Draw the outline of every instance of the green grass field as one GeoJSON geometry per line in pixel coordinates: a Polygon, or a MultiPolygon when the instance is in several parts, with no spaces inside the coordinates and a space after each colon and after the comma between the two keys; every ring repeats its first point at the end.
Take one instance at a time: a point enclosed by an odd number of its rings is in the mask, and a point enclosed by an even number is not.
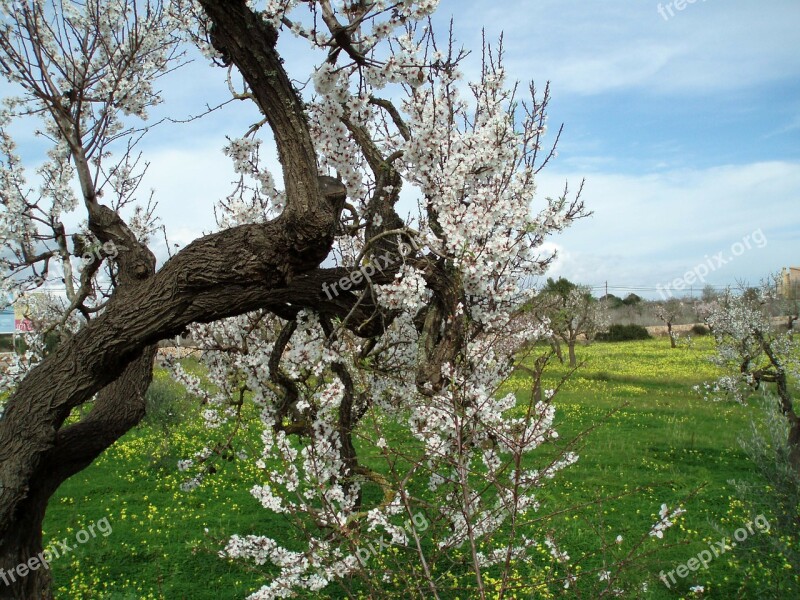
{"type": "MultiPolygon", "coordinates": [[[[593,581],[603,561],[594,551],[604,540],[619,557],[643,538],[634,574],[649,581],[647,590],[628,591],[626,597],[657,598],[691,597],[689,586],[703,585],[706,598],[786,597],[780,589],[789,573],[778,552],[770,551],[775,531],[753,533],[748,540],[667,589],[658,579],[659,571],[674,569],[753,517],[736,498],[730,479],[744,479],[762,485],[737,441],[760,410],[702,400],[691,386],[714,378],[715,370],[705,359],[711,351],[711,340],[700,338],[671,351],[667,339],[579,347],[578,358],[585,363],[564,385],[556,398],[558,430],[564,443],[589,430],[579,443],[580,461],[560,473],[542,492],[540,512],[559,533],[562,547],[593,581]],[[660,541],[646,535],[662,503],[673,507],[682,502],[688,513],[660,541]],[[622,544],[607,543],[622,534],[622,544]]],[[[110,598],[223,599],[244,597],[264,583],[263,573],[217,557],[229,534],[264,533],[287,530],[286,521],[263,509],[248,491],[260,478],[251,461],[234,461],[192,493],[179,490],[184,474],[179,472],[175,462],[194,453],[204,433],[198,420],[189,419],[168,429],[150,422],[129,433],[90,467],[67,482],[52,501],[45,524],[45,540],[75,538],[75,533],[106,516],[114,530],[107,536],[98,535],[52,563],[58,598],[110,598]]],[[[529,392],[529,379],[520,371],[507,384],[522,400],[529,392]]],[[[251,456],[260,450],[256,422],[248,434],[252,441],[251,456]]],[[[552,385],[567,369],[556,364],[547,377],[552,385]]],[[[339,597],[333,588],[314,598],[339,597]]]]}

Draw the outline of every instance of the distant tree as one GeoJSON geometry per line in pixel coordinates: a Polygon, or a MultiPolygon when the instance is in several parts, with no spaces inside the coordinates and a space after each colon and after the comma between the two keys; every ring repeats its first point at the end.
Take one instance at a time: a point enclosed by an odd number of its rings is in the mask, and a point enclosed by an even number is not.
{"type": "Polygon", "coordinates": [[[623,305],[629,306],[636,305],[642,301],[641,297],[634,293],[630,293],[621,301],[623,305]]]}
{"type": "Polygon", "coordinates": [[[548,277],[545,284],[543,291],[549,293],[553,293],[565,298],[570,292],[578,288],[578,285],[561,276],[556,281],[552,277],[548,277]]]}
{"type": "Polygon", "coordinates": [[[656,308],[656,316],[667,325],[667,332],[670,340],[671,348],[676,348],[677,344],[676,335],[673,329],[673,326],[680,315],[683,306],[681,302],[673,297],[668,300],[660,304],[656,308]]]}
{"type": "Polygon", "coordinates": [[[590,341],[597,332],[607,327],[607,315],[604,307],[592,295],[588,287],[575,284],[562,277],[555,281],[549,277],[542,291],[539,305],[543,315],[549,319],[554,341],[557,347],[563,342],[568,348],[570,367],[577,366],[575,347],[579,336],[583,335],[590,341]]]}
{"type": "Polygon", "coordinates": [[[621,316],[617,320],[621,320],[629,322],[636,322],[639,317],[643,314],[644,310],[649,304],[649,303],[639,296],[632,293],[619,301],[617,308],[621,316]]]}
{"type": "Polygon", "coordinates": [[[713,325],[709,322],[709,318],[718,307],[718,300],[714,299],[708,301],[702,300],[694,305],[695,317],[696,322],[704,324],[710,331],[713,331],[713,325]]]}

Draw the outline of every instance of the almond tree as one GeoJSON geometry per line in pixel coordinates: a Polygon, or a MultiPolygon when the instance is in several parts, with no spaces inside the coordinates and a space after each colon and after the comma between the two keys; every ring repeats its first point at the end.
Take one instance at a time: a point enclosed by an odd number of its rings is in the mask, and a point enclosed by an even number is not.
{"type": "Polygon", "coordinates": [[[553,334],[553,339],[560,357],[559,343],[565,343],[568,348],[569,363],[572,368],[577,366],[575,347],[580,336],[585,336],[589,341],[600,331],[607,327],[608,317],[603,305],[593,297],[588,287],[577,285],[562,277],[555,281],[550,277],[535,304],[533,311],[545,318],[553,334]]]}
{"type": "Polygon", "coordinates": [[[792,338],[791,330],[784,332],[773,326],[769,306],[774,297],[772,289],[766,286],[761,289],[749,289],[737,294],[729,290],[716,302],[707,320],[712,329],[716,344],[715,362],[725,370],[725,374],[712,386],[706,388],[714,394],[723,395],[743,403],[752,392],[773,383],[781,411],[789,424],[788,443],[790,464],[800,473],[800,417],[796,412],[792,390],[800,377],[800,362],[797,341],[792,338]]]}
{"type": "MultiPolygon", "coordinates": [[[[466,411],[455,390],[471,395],[470,435],[486,438],[479,425],[487,409],[474,395],[487,400],[493,379],[506,368],[501,357],[489,360],[491,377],[472,373],[469,364],[491,355],[490,338],[521,293],[517,278],[543,268],[535,249],[547,233],[562,228],[582,212],[580,202],[550,201],[535,218],[528,212],[545,116],[541,99],[518,104],[505,84],[497,55],[486,63],[481,79],[473,84],[473,104],[461,99],[456,66],[462,56],[449,45],[440,49],[426,30],[415,31],[414,23],[432,13],[435,0],[358,3],[338,13],[329,2],[268,1],[257,11],[243,0],[162,3],[158,1],[2,2],[0,70],[16,91],[0,113],[0,181],[3,290],[16,297],[63,278],[67,298],[40,308],[38,335],[56,334],[61,343],[49,354],[31,352],[4,375],[9,390],[0,425],[0,568],[10,571],[42,552],[41,524],[49,498],[63,481],[82,469],[141,419],[157,341],[182,333],[188,325],[257,312],[282,323],[275,344],[298,352],[308,366],[314,365],[294,333],[313,321],[331,345],[339,338],[362,340],[361,361],[404,336],[409,342],[394,357],[410,366],[419,398],[451,397],[453,410],[466,411]],[[134,203],[144,167],[136,148],[148,109],[160,101],[154,82],[179,64],[185,38],[189,38],[221,65],[239,71],[246,84],[233,97],[258,105],[277,147],[284,190],[255,161],[258,127],[228,146],[244,181],[255,183],[263,217],[242,203],[247,183],[227,202],[235,210],[220,231],[195,240],[158,269],[148,244],[155,228],[153,206],[134,203]],[[308,106],[293,86],[276,47],[282,34],[303,36],[320,55],[313,77],[317,98],[308,106]],[[40,137],[49,145],[47,159],[30,182],[8,130],[15,119],[38,120],[40,137]],[[395,209],[404,180],[418,187],[422,213],[416,221],[403,221],[395,209]],[[374,273],[348,285],[349,272],[363,260],[384,261],[374,273]],[[392,85],[407,92],[401,107],[379,92],[392,85]],[[82,210],[85,220],[79,229],[67,231],[64,215],[82,210]],[[335,241],[344,267],[321,268],[335,241]],[[398,254],[400,240],[413,250],[401,260],[383,260],[398,254]],[[306,9],[306,16],[289,17],[295,5],[306,9]],[[339,283],[338,294],[325,295],[324,288],[339,283]],[[523,112],[515,127],[516,107],[523,112]]],[[[326,392],[339,406],[344,432],[363,408],[360,390],[335,359],[325,364],[338,377],[326,392]]],[[[39,568],[0,588],[0,597],[50,598],[49,569],[39,568]]],[[[272,384],[283,390],[290,414],[299,414],[291,385],[277,366],[268,370],[272,384]]],[[[347,477],[357,470],[344,440],[341,445],[347,477]]]]}
{"type": "Polygon", "coordinates": [[[673,349],[677,347],[677,335],[673,330],[673,326],[676,320],[680,318],[683,306],[682,302],[674,298],[672,298],[656,306],[656,317],[665,323],[671,346],[673,349]]]}
{"type": "MultiPolygon", "coordinates": [[[[350,312],[334,316],[314,305],[253,314],[190,328],[201,344],[216,394],[204,393],[199,380],[172,363],[173,374],[201,399],[210,438],[179,466],[187,472],[186,490],[197,488],[215,469],[213,461],[240,450],[237,436],[247,394],[259,408],[264,446],[257,463],[265,477],[251,492],[266,509],[286,516],[309,543],[299,552],[275,531],[230,538],[223,555],[279,570],[252,598],[284,598],[359,575],[374,597],[436,597],[454,587],[468,586],[478,598],[488,597],[489,577],[501,577],[491,592],[502,596],[525,585],[513,567],[536,553],[527,524],[537,505],[536,488],[578,458],[568,450],[536,469],[522,466],[523,457],[554,437],[552,403],[534,399],[521,411],[513,393],[497,393],[514,366],[513,348],[546,332],[538,323],[508,331],[513,314],[531,295],[520,282],[543,273],[548,258],[537,253],[544,236],[584,214],[580,201],[547,200],[536,214],[530,211],[535,175],[551,154],[540,154],[547,92],[540,100],[531,86],[524,101],[505,83],[501,48],[485,49],[479,81],[461,84],[462,57],[450,40],[440,47],[429,28],[411,24],[433,7],[432,2],[385,11],[380,3],[341,13],[322,1],[319,14],[330,31],[353,31],[341,52],[328,53],[312,78],[316,94],[306,106],[310,133],[322,165],[339,175],[347,189],[346,215],[333,243],[333,255],[342,268],[311,292],[350,307],[350,312]],[[362,573],[370,541],[386,538],[403,548],[393,572],[362,573]],[[416,187],[419,213],[413,223],[402,219],[395,208],[403,185],[416,187]],[[405,22],[393,41],[398,50],[384,61],[372,46],[405,22]],[[460,581],[442,580],[442,563],[466,574],[460,581]],[[398,431],[415,444],[396,448],[398,431]]],[[[258,165],[258,140],[248,135],[231,149],[238,171],[258,180],[271,179],[258,165]]],[[[228,224],[246,222],[258,211],[249,195],[219,207],[220,220],[228,224]]],[[[302,11],[287,10],[271,17],[318,49],[320,37],[302,26],[302,11]]],[[[226,55],[228,46],[215,32],[216,49],[226,55]]]]}
{"type": "MultiPolygon", "coordinates": [[[[464,83],[459,66],[466,54],[434,38],[427,20],[437,0],[346,2],[211,0],[161,2],[157,0],[0,0],[0,72],[16,91],[0,111],[0,232],[3,292],[27,299],[35,331],[27,336],[29,352],[3,373],[2,386],[9,392],[0,419],[0,571],[18,575],[0,589],[0,598],[52,598],[49,569],[17,569],[42,552],[41,527],[48,501],[62,482],[85,467],[142,419],[158,341],[192,329],[203,344],[213,395],[173,363],[172,372],[201,398],[211,441],[178,466],[188,472],[187,489],[200,485],[213,461],[236,450],[245,401],[256,404],[262,425],[264,482],[252,491],[266,508],[297,518],[309,531],[307,550],[292,554],[267,535],[230,538],[225,556],[275,563],[280,574],[253,597],[270,599],[318,589],[358,570],[358,543],[370,531],[381,531],[415,549],[417,561],[407,563],[409,590],[437,598],[436,560],[456,547],[477,597],[508,596],[522,583],[514,568],[535,551],[525,526],[537,505],[536,488],[577,458],[567,448],[534,470],[522,457],[554,438],[552,397],[518,406],[514,395],[497,393],[513,367],[514,348],[549,332],[535,323],[509,331],[510,318],[531,295],[521,283],[544,272],[549,260],[539,249],[544,238],[586,213],[579,199],[547,199],[531,212],[535,176],[553,154],[542,147],[548,96],[507,84],[502,65],[502,46],[485,48],[478,80],[464,83]],[[147,110],[160,101],[155,81],[179,65],[189,42],[228,72],[233,100],[255,103],[265,118],[224,148],[242,179],[218,207],[218,230],[189,244],[158,268],[150,245],[157,226],[153,204],[138,202],[138,187],[146,164],[135,148],[148,127],[147,110]],[[9,132],[13,121],[37,122],[41,138],[49,145],[46,161],[33,176],[25,170],[9,132]],[[278,50],[279,38],[291,35],[306,40],[319,65],[310,73],[288,74],[278,50]],[[270,173],[258,155],[265,137],[274,140],[282,173],[270,173]],[[420,451],[404,459],[388,437],[400,426],[420,451]],[[388,475],[368,467],[357,450],[367,444],[384,458],[388,475]],[[402,219],[397,206],[403,186],[417,197],[418,213],[402,219]],[[420,515],[437,525],[433,555],[419,537],[420,515]],[[63,279],[65,297],[31,297],[30,293],[63,279]],[[66,215],[77,212],[86,220],[68,232],[66,215]],[[303,98],[292,82],[310,79],[313,85],[303,98]],[[380,490],[380,502],[363,492],[371,485],[380,490]],[[498,531],[505,542],[482,546],[498,531]],[[240,90],[232,83],[234,71],[245,81],[240,90]],[[48,352],[44,339],[58,339],[48,352]],[[426,486],[431,498],[413,491],[426,486]]],[[[654,534],[659,536],[670,514],[664,506],[654,534]]],[[[605,595],[615,593],[613,577],[605,576],[605,595]]],[[[565,556],[548,537],[554,561],[565,556]]]]}

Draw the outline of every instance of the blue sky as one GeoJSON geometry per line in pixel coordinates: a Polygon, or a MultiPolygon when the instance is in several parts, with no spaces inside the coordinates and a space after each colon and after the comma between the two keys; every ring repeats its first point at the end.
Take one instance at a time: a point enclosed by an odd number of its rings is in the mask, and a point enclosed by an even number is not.
{"type": "Polygon", "coordinates": [[[9,333],[13,333],[15,329],[15,324],[14,313],[13,309],[9,308],[7,309],[0,310],[0,334],[9,333]]]}
{"type": "MultiPolygon", "coordinates": [[[[539,199],[559,194],[566,180],[574,190],[585,176],[584,201],[595,214],[548,243],[560,253],[550,274],[599,287],[607,283],[617,295],[632,291],[648,296],[722,253],[725,260],[691,286],[696,294],[704,283],[720,286],[744,280],[754,283],[787,265],[800,265],[800,36],[800,1],[702,0],[684,3],[643,0],[494,0],[442,0],[433,25],[443,35],[453,15],[457,40],[474,53],[465,64],[467,77],[478,70],[482,28],[490,41],[504,31],[508,75],[513,79],[551,85],[550,132],[565,124],[558,157],[539,178],[539,199]],[[752,240],[744,251],[733,253],[746,238],[752,240]]],[[[229,192],[233,173],[221,151],[226,135],[239,136],[259,117],[252,108],[239,103],[194,123],[156,127],[142,147],[151,165],[145,185],[154,188],[171,243],[183,245],[214,226],[212,204],[229,192]]],[[[185,117],[225,97],[224,70],[207,66],[201,59],[162,81],[166,103],[156,113],[185,117]]],[[[278,43],[291,75],[304,79],[316,57],[308,57],[303,45],[285,34],[278,43]]],[[[27,131],[21,150],[32,158],[36,148],[27,131]]]]}

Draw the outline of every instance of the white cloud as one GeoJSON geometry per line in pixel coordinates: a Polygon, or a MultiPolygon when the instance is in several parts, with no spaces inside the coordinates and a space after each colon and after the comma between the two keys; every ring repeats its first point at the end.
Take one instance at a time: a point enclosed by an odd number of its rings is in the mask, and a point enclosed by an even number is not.
{"type": "MultiPolygon", "coordinates": [[[[655,288],[672,280],[723,250],[728,256],[732,245],[760,228],[768,242],[764,248],[755,246],[709,275],[708,282],[717,285],[733,283],[740,277],[754,282],[789,263],[798,263],[796,241],[791,233],[800,229],[800,217],[796,210],[800,196],[800,163],[764,162],[740,166],[724,165],[702,170],[687,169],[653,174],[632,175],[603,172],[588,174],[584,198],[594,216],[576,223],[569,231],[549,241],[546,250],[558,249],[558,258],[548,275],[563,275],[578,282],[655,288]]],[[[229,162],[209,140],[186,149],[172,149],[155,152],[146,184],[158,189],[159,213],[167,228],[170,244],[177,243],[182,247],[214,227],[213,204],[228,193],[233,175],[229,162]]],[[[539,199],[560,194],[567,179],[573,190],[584,173],[545,171],[539,177],[539,199]]],[[[412,209],[414,190],[409,189],[400,208],[403,213],[412,209]]],[[[162,260],[167,254],[162,241],[157,239],[155,250],[162,260]]]]}
{"type": "Polygon", "coordinates": [[[658,13],[658,2],[631,2],[627,0],[607,0],[603,2],[584,2],[557,0],[523,0],[512,3],[495,3],[488,8],[485,2],[475,0],[465,8],[463,1],[445,0],[441,3],[440,26],[451,13],[461,16],[456,29],[466,47],[476,47],[480,40],[467,15],[472,14],[487,24],[487,38],[492,41],[504,30],[509,70],[515,78],[552,81],[555,90],[566,93],[595,94],[616,90],[637,88],[663,94],[718,92],[752,86],[800,74],[800,56],[796,25],[800,20],[800,4],[794,0],[773,0],[768,3],[757,3],[746,0],[699,0],[665,21],[658,13]]]}
{"type": "MultiPolygon", "coordinates": [[[[709,259],[714,261],[715,269],[707,278],[708,283],[722,286],[743,278],[753,283],[785,266],[799,261],[796,233],[800,228],[800,215],[796,211],[800,198],[800,163],[764,162],[740,166],[725,165],[702,170],[682,170],[656,174],[630,175],[599,173],[587,175],[584,199],[593,216],[577,223],[569,230],[554,240],[563,250],[553,272],[583,283],[651,287],[667,283],[709,259]],[[750,248],[736,257],[732,256],[732,246],[743,240],[750,235],[750,248]],[[729,262],[717,267],[714,258],[720,251],[729,262]],[[756,242],[760,238],[759,229],[767,240],[761,249],[756,242]]],[[[559,194],[565,178],[577,182],[581,174],[543,172],[538,183],[541,196],[559,194]]]]}

